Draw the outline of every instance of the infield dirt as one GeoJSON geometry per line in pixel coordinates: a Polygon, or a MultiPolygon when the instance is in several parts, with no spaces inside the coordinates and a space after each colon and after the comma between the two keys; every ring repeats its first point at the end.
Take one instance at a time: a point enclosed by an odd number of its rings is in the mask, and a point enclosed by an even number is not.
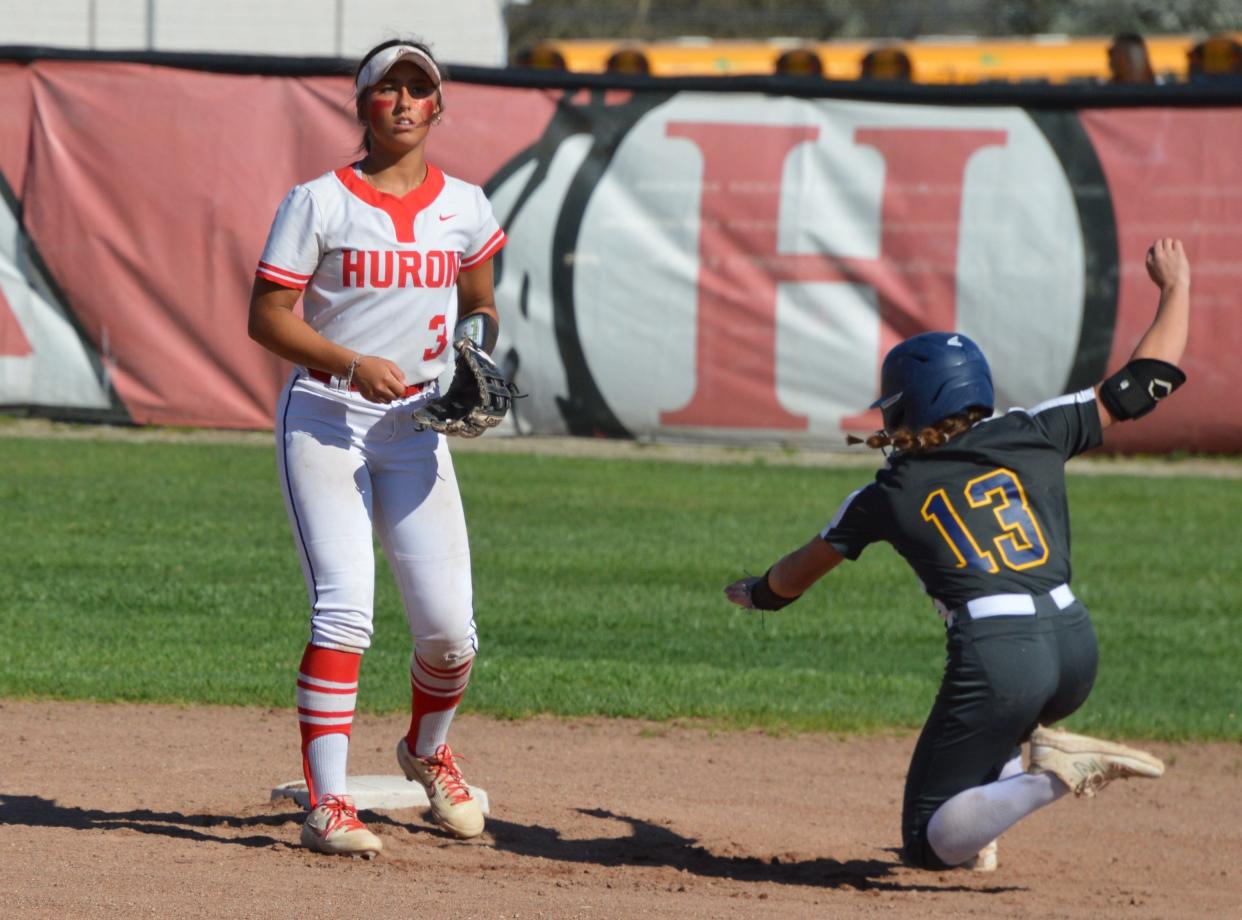
{"type": "MultiPolygon", "coordinates": [[[[318,856],[297,847],[302,814],[287,800],[269,802],[270,788],[298,777],[297,724],[292,711],[0,700],[0,824],[5,824],[0,869],[2,917],[311,918],[821,918],[852,917],[1229,918],[1242,916],[1242,744],[1144,744],[1169,764],[1164,779],[1113,784],[1093,800],[1063,799],[1002,836],[996,873],[923,872],[903,867],[896,854],[902,780],[914,737],[907,733],[862,738],[711,731],[702,727],[601,720],[505,722],[463,715],[452,732],[468,780],[488,790],[493,810],[482,838],[458,843],[437,832],[418,811],[363,813],[386,847],[375,862],[318,856]]],[[[398,772],[391,752],[405,719],[362,715],[355,722],[351,769],[356,774],[398,772]]]]}

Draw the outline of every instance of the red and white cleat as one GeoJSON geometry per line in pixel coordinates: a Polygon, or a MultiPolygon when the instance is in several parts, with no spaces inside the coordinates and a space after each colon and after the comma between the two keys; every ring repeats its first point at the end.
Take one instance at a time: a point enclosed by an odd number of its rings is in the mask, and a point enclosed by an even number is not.
{"type": "Polygon", "coordinates": [[[408,780],[421,782],[426,790],[433,817],[437,823],[454,836],[464,839],[478,836],[484,830],[484,816],[479,802],[472,796],[447,744],[440,745],[432,756],[426,757],[413,756],[404,738],[399,741],[396,750],[397,760],[408,780]]]}
{"type": "Polygon", "coordinates": [[[308,815],[301,832],[301,844],[314,851],[331,855],[352,855],[370,859],[379,854],[383,847],[381,840],[359,819],[352,798],[348,796],[325,795],[308,815]]]}

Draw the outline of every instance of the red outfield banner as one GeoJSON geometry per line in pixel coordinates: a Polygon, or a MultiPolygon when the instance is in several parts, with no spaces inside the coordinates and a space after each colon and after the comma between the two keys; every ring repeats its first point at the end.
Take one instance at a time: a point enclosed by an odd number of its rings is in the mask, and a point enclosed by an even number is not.
{"type": "MultiPolygon", "coordinates": [[[[517,405],[517,432],[842,446],[844,432],[874,429],[880,358],[900,338],[927,329],[957,329],[975,337],[993,362],[999,408],[1026,405],[1093,383],[1123,363],[1152,316],[1157,297],[1142,265],[1145,248],[1156,235],[1181,236],[1192,258],[1194,313],[1185,388],[1149,419],[1109,430],[1107,447],[1119,450],[1242,451],[1242,418],[1229,408],[1241,385],[1242,315],[1237,306],[1242,200],[1242,109],[1027,110],[1014,107],[955,107],[689,91],[565,91],[448,84],[445,123],[433,133],[428,157],[447,172],[484,186],[510,239],[495,263],[503,331],[497,354],[531,397],[517,405]]],[[[227,75],[126,63],[41,60],[29,65],[0,64],[0,164],[7,208],[0,258],[0,404],[93,412],[145,424],[268,428],[286,368],[251,342],[245,332],[249,287],[276,206],[290,186],[352,161],[359,141],[348,79],[227,75]]]]}

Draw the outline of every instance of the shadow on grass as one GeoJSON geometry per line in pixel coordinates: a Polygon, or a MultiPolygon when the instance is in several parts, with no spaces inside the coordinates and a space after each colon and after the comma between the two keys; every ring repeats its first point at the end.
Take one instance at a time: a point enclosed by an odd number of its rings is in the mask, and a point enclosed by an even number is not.
{"type": "Polygon", "coordinates": [[[1014,886],[993,886],[934,884],[899,881],[891,876],[902,865],[895,854],[893,861],[871,860],[849,860],[844,862],[823,858],[802,861],[762,860],[756,857],[715,855],[689,838],[652,823],[601,809],[578,809],[583,815],[626,823],[631,834],[621,837],[599,837],[592,839],[564,839],[556,829],[535,825],[522,825],[490,817],[486,825],[497,849],[525,856],[603,866],[665,866],[698,876],[746,882],[764,882],[832,888],[911,892],[916,891],[998,893],[1025,889],[1014,886]]]}

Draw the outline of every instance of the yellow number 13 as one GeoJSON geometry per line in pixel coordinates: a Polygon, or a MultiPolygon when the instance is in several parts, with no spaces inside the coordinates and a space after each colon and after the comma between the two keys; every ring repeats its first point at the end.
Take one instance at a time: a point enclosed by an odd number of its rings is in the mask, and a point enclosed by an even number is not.
{"type": "MultiPolygon", "coordinates": [[[[1039,525],[1028,504],[1025,492],[1017,475],[1008,469],[1000,468],[968,481],[963,493],[972,508],[991,506],[1001,531],[991,542],[1007,567],[1016,570],[1024,570],[1044,564],[1048,560],[1049,551],[1039,525]]],[[[996,556],[991,550],[984,550],[966,526],[952,504],[946,491],[942,488],[934,491],[926,499],[921,510],[923,519],[935,525],[956,556],[959,568],[969,567],[992,573],[999,571],[996,556]]]]}

